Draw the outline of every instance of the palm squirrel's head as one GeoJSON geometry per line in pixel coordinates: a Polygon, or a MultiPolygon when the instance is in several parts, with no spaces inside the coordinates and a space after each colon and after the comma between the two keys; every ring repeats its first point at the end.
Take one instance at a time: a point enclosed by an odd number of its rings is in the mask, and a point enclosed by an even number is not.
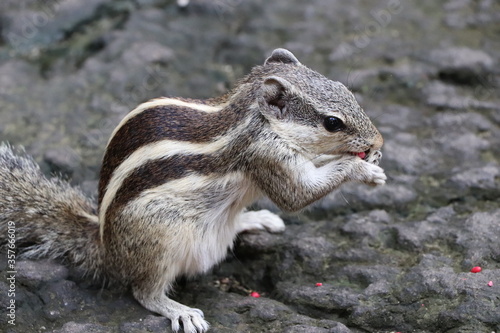
{"type": "Polygon", "coordinates": [[[290,51],[283,49],[276,49],[262,66],[255,67],[249,77],[251,81],[246,81],[257,85],[258,106],[261,113],[268,122],[274,132],[286,140],[298,150],[313,157],[320,155],[335,155],[363,153],[368,154],[380,149],[383,143],[383,138],[359,105],[354,96],[343,84],[331,80],[301,64],[290,51]]]}

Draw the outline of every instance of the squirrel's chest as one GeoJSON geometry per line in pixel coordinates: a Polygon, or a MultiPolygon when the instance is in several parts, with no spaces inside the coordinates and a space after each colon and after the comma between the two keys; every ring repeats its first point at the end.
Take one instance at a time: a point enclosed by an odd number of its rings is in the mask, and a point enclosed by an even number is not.
{"type": "Polygon", "coordinates": [[[202,241],[197,244],[196,256],[198,264],[196,270],[203,272],[211,268],[216,263],[221,261],[227,254],[228,248],[232,248],[235,238],[237,234],[239,219],[245,208],[256,200],[261,192],[243,175],[239,173],[234,173],[218,179],[200,192],[204,206],[203,212],[198,220],[200,230],[204,230],[202,237],[202,241]]]}
{"type": "Polygon", "coordinates": [[[214,173],[205,174],[191,173],[164,183],[156,187],[144,190],[137,199],[132,201],[130,205],[141,206],[155,204],[161,205],[164,211],[172,210],[187,220],[195,220],[202,225],[209,226],[216,224],[230,225],[235,216],[256,199],[260,193],[243,172],[237,171],[224,174],[214,173]]]}

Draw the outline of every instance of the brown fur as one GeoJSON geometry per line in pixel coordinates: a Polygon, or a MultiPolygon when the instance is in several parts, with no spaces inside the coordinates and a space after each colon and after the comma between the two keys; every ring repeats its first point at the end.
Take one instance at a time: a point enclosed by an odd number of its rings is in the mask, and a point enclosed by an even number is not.
{"type": "Polygon", "coordinates": [[[167,105],[149,109],[132,118],[120,128],[111,140],[104,157],[101,171],[99,187],[99,203],[101,202],[105,190],[113,172],[129,155],[140,147],[159,140],[168,139],[193,142],[207,142],[224,133],[236,124],[244,116],[243,112],[234,112],[234,108],[229,107],[217,113],[207,113],[184,107],[167,105]]]}

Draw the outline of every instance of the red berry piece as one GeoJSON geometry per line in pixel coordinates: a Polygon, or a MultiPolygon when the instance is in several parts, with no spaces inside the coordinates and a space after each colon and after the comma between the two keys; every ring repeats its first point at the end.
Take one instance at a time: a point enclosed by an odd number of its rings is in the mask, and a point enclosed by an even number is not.
{"type": "Polygon", "coordinates": [[[255,292],[251,292],[250,295],[251,297],[258,298],[260,297],[260,294],[259,293],[254,291],[255,292]]]}
{"type": "Polygon", "coordinates": [[[315,286],[319,287],[323,285],[323,284],[319,282],[315,284],[317,285],[315,286]]]}
{"type": "Polygon", "coordinates": [[[478,273],[482,271],[482,268],[480,266],[476,266],[474,267],[469,271],[473,273],[478,273]]]}

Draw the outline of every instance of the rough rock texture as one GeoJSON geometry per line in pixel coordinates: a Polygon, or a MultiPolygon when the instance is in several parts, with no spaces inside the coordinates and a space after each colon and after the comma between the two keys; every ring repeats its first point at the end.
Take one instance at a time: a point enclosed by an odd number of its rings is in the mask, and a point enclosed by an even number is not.
{"type": "MultiPolygon", "coordinates": [[[[389,178],[387,185],[376,189],[350,184],[300,214],[283,216],[288,226],[284,234],[242,234],[229,258],[210,274],[188,281],[180,280],[173,298],[203,310],[214,332],[334,332],[338,333],[385,332],[500,332],[500,73],[499,2],[490,0],[411,1],[385,0],[334,1],[192,0],[188,8],[178,9],[174,1],[156,0],[87,1],[79,0],[5,0],[0,5],[0,140],[23,146],[40,162],[45,172],[62,174],[94,196],[100,163],[107,138],[122,116],[140,102],[159,96],[209,97],[222,93],[277,46],[289,48],[304,64],[350,86],[385,138],[382,164],[389,178]],[[472,266],[482,266],[482,273],[469,273],[472,266]],[[248,297],[250,291],[259,291],[261,298],[248,297]]],[[[6,308],[10,301],[8,273],[0,281],[0,332],[169,332],[169,321],[144,310],[127,292],[94,286],[57,262],[17,260],[15,288],[16,326],[9,325],[6,308]]],[[[6,266],[7,254],[0,253],[1,268],[6,266]]],[[[273,208],[268,201],[258,204],[273,208]]]]}

